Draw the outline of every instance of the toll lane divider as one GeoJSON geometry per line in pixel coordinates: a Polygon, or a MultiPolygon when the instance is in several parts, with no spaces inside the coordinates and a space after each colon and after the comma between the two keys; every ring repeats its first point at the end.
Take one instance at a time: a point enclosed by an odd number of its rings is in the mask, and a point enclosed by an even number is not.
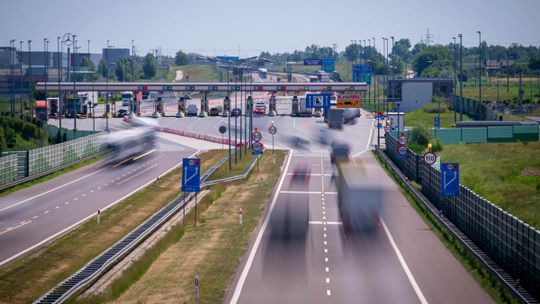
{"type": "Polygon", "coordinates": [[[247,143],[244,141],[239,141],[235,142],[234,140],[229,140],[228,138],[224,138],[210,135],[202,134],[195,132],[177,129],[169,128],[159,127],[155,129],[161,132],[173,134],[188,137],[211,142],[223,144],[235,144],[238,146],[243,146],[247,143]]]}
{"type": "MultiPolygon", "coordinates": [[[[154,214],[124,237],[103,252],[80,269],[74,274],[69,277],[50,290],[34,303],[62,303],[82,289],[98,279],[102,275],[111,267],[117,263],[139,245],[143,241],[160,227],[178,212],[184,208],[186,204],[195,194],[193,192],[184,197],[182,193],[170,203],[154,214]]],[[[200,178],[203,183],[229,158],[226,156],[219,161],[207,170],[200,178]]]]}

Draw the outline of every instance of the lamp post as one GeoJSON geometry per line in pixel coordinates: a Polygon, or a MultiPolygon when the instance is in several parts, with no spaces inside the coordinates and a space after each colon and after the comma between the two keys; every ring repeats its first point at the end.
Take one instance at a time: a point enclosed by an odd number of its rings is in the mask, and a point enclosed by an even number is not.
{"type": "Polygon", "coordinates": [[[460,110],[460,121],[463,121],[463,55],[462,57],[463,53],[462,39],[463,35],[462,34],[458,34],[458,35],[460,42],[459,56],[460,64],[459,80],[460,84],[460,96],[459,100],[460,104],[459,106],[460,110]]]}
{"type": "Polygon", "coordinates": [[[15,63],[14,56],[12,55],[16,54],[15,47],[15,39],[11,39],[13,40],[10,40],[10,76],[11,81],[10,82],[10,108],[12,117],[14,117],[15,113],[15,103],[14,82],[14,67],[15,63]]]}
{"type": "MultiPolygon", "coordinates": [[[[391,92],[391,102],[395,103],[394,96],[394,88],[395,84],[393,82],[393,85],[391,89],[389,84],[388,82],[388,87],[391,92]]],[[[392,61],[392,66],[391,75],[392,81],[394,78],[394,72],[395,66],[394,57],[395,59],[394,55],[392,61]]],[[[391,47],[392,45],[391,52],[393,56],[394,40],[394,36],[389,37],[392,39],[391,47]]],[[[398,112],[398,118],[399,116],[399,110],[398,112]]]]}
{"type": "Polygon", "coordinates": [[[45,102],[47,99],[47,91],[48,73],[48,46],[49,40],[46,38],[44,38],[44,76],[45,86],[44,85],[45,102]]]}
{"type": "Polygon", "coordinates": [[[478,69],[479,81],[479,102],[482,103],[482,46],[481,35],[481,31],[477,31],[477,32],[479,35],[479,65],[478,69]]]}
{"type": "Polygon", "coordinates": [[[453,67],[453,86],[452,105],[454,113],[454,123],[455,123],[457,119],[456,114],[457,116],[456,105],[456,100],[455,96],[456,88],[456,58],[455,54],[456,44],[456,37],[452,37],[453,41],[452,49],[453,67]]]}
{"type": "Polygon", "coordinates": [[[109,132],[109,108],[109,93],[108,89],[109,75],[110,64],[108,59],[109,49],[109,44],[110,40],[107,40],[107,48],[105,53],[106,57],[105,59],[106,63],[106,103],[105,110],[106,122],[106,126],[105,130],[109,132]]]}
{"type": "Polygon", "coordinates": [[[22,68],[23,62],[23,41],[19,41],[20,43],[20,48],[19,48],[21,55],[19,67],[20,67],[19,75],[20,73],[19,82],[19,88],[18,93],[19,91],[20,107],[20,117],[22,120],[23,116],[23,98],[22,94],[23,76],[23,66],[22,68]]]}

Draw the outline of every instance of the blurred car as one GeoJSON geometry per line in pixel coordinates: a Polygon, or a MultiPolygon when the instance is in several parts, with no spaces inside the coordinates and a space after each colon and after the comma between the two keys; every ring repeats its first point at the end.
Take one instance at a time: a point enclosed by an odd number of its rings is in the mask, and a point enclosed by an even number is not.
{"type": "Polygon", "coordinates": [[[120,109],[119,111],[118,109],[117,116],[118,117],[123,117],[127,115],[128,113],[128,111],[124,109],[120,109]]]}
{"type": "Polygon", "coordinates": [[[355,124],[358,117],[360,117],[360,109],[358,108],[347,108],[346,110],[345,108],[343,115],[343,119],[345,124],[355,124]]]}
{"type": "Polygon", "coordinates": [[[210,108],[209,112],[209,116],[219,116],[221,112],[219,108],[217,108],[213,107],[215,108],[210,108]]]}
{"type": "Polygon", "coordinates": [[[331,145],[331,154],[330,152],[331,163],[334,163],[338,161],[348,161],[351,159],[350,154],[350,147],[347,143],[334,141],[331,145]]]}
{"type": "Polygon", "coordinates": [[[291,136],[290,141],[293,146],[297,148],[306,149],[308,149],[310,144],[311,143],[307,140],[303,138],[296,136],[291,136]]]}
{"type": "Polygon", "coordinates": [[[332,135],[330,129],[326,128],[328,127],[323,127],[321,126],[319,130],[318,136],[318,140],[320,144],[327,145],[331,142],[332,142],[332,135]]]}
{"type": "Polygon", "coordinates": [[[310,170],[309,166],[305,165],[300,165],[296,167],[295,166],[291,180],[293,183],[297,183],[297,182],[305,184],[309,183],[310,177],[310,170]]]}
{"type": "Polygon", "coordinates": [[[187,107],[187,116],[197,116],[198,114],[198,106],[195,104],[189,104],[187,107]]]}
{"type": "Polygon", "coordinates": [[[184,97],[185,100],[191,100],[192,98],[193,97],[189,94],[185,94],[184,97]]]}
{"type": "Polygon", "coordinates": [[[233,108],[235,109],[232,109],[231,113],[231,117],[241,116],[242,114],[242,113],[241,109],[237,108],[233,108]]]}

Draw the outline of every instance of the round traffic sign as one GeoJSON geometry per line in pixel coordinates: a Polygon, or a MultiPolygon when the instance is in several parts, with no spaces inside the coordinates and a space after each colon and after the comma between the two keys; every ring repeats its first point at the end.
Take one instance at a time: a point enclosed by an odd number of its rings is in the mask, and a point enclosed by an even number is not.
{"type": "Polygon", "coordinates": [[[431,152],[426,152],[423,156],[423,160],[425,164],[429,165],[433,165],[436,161],[437,157],[435,153],[431,152]]]}
{"type": "Polygon", "coordinates": [[[263,144],[257,141],[256,141],[252,143],[252,150],[258,152],[258,151],[262,151],[264,147],[263,144]]]}
{"type": "Polygon", "coordinates": [[[402,146],[403,146],[407,145],[408,141],[408,137],[404,135],[402,135],[398,137],[398,143],[402,146]]]}
{"type": "Polygon", "coordinates": [[[256,131],[257,132],[253,132],[252,135],[252,140],[256,141],[260,141],[262,138],[262,134],[260,132],[256,131]]]}
{"type": "Polygon", "coordinates": [[[227,129],[225,126],[220,126],[219,128],[219,132],[222,134],[226,133],[227,129]]]}
{"type": "Polygon", "coordinates": [[[278,133],[277,132],[277,128],[275,126],[271,126],[268,128],[268,132],[273,135],[274,134],[278,133]]]}
{"type": "Polygon", "coordinates": [[[407,155],[408,151],[407,147],[405,146],[400,146],[398,149],[398,154],[402,156],[403,156],[407,155]]]}
{"type": "Polygon", "coordinates": [[[390,133],[392,130],[393,129],[391,125],[388,125],[384,126],[384,129],[385,133],[390,133]]]}

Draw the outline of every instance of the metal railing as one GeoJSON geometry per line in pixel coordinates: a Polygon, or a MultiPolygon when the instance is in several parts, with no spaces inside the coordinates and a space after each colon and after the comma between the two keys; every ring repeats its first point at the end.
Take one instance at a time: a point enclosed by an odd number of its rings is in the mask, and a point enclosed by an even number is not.
{"type": "MultiPolygon", "coordinates": [[[[82,288],[96,279],[113,265],[130,252],[146,238],[155,231],[175,214],[183,208],[186,204],[195,194],[191,193],[186,196],[180,195],[170,203],[161,209],[133,230],[123,238],[88,263],[75,273],[60,283],[40,298],[34,303],[61,303],[82,288]]],[[[229,158],[226,156],[219,161],[207,170],[201,177],[201,181],[205,181],[229,158]]]]}
{"type": "Polygon", "coordinates": [[[408,153],[409,157],[401,158],[397,154],[398,142],[392,137],[387,135],[385,139],[386,144],[385,153],[381,155],[398,174],[411,191],[438,216],[447,220],[443,224],[460,240],[469,251],[479,258],[490,271],[522,301],[528,303],[538,303],[531,293],[539,293],[536,287],[540,285],[540,232],[460,184],[460,194],[456,197],[444,197],[440,195],[441,175],[438,169],[424,164],[420,156],[409,149],[408,153]],[[413,180],[421,185],[420,192],[411,185],[408,180],[413,180]],[[443,217],[439,216],[439,211],[443,217]]]}

